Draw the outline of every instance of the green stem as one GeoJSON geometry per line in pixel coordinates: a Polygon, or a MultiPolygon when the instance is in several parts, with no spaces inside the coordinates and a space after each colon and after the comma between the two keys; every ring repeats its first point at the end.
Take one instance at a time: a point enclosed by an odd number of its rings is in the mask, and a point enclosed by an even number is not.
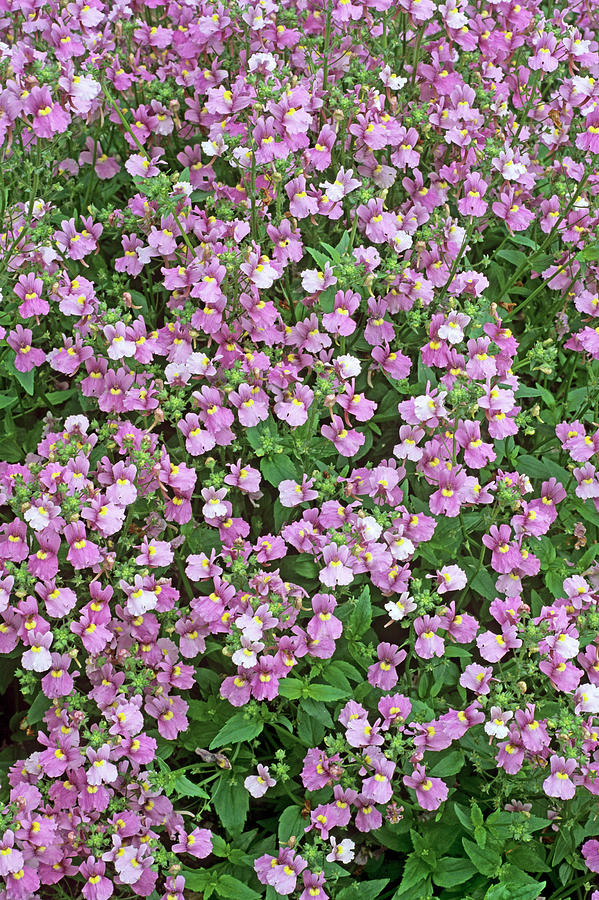
{"type": "Polygon", "coordinates": [[[418,32],[412,61],[412,70],[410,82],[410,86],[414,87],[416,80],[417,69],[419,60],[419,52],[422,39],[424,32],[424,27],[421,27],[418,32]]]}
{"type": "Polygon", "coordinates": [[[327,5],[327,12],[325,28],[323,58],[323,94],[326,95],[328,82],[329,64],[330,41],[332,12],[332,0],[328,0],[327,5]]]}
{"type": "Polygon", "coordinates": [[[475,220],[473,216],[471,216],[466,236],[454,261],[447,280],[442,290],[437,302],[441,303],[449,290],[452,282],[457,271],[458,266],[462,258],[467,251],[471,239],[475,224],[475,220]]]}
{"type": "Polygon", "coordinates": [[[509,295],[509,291],[520,278],[526,270],[530,271],[536,259],[551,242],[556,234],[557,230],[572,208],[582,189],[588,180],[594,168],[590,164],[586,169],[582,179],[572,197],[568,203],[562,215],[555,224],[545,239],[533,255],[532,258],[519,266],[514,273],[503,290],[497,302],[499,304],[509,295]]]}

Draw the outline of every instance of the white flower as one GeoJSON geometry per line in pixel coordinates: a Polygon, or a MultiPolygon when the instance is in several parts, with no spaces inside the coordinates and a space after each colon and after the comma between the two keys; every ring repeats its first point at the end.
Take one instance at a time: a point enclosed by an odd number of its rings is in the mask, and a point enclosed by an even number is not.
{"type": "Polygon", "coordinates": [[[393,621],[400,621],[409,613],[416,609],[416,604],[407,592],[403,592],[398,599],[389,601],[385,606],[385,609],[393,621]]]}
{"type": "Polygon", "coordinates": [[[358,359],[350,355],[345,354],[337,357],[335,361],[335,365],[341,377],[348,379],[359,375],[361,371],[361,365],[358,359]]]}
{"type": "Polygon", "coordinates": [[[382,532],[382,526],[379,525],[374,517],[371,516],[367,516],[360,520],[357,524],[364,541],[369,543],[378,540],[382,532]]]}
{"type": "Polygon", "coordinates": [[[328,862],[348,863],[352,861],[354,857],[354,853],[355,843],[349,839],[345,839],[338,844],[332,835],[330,838],[332,849],[326,858],[328,862]]]}
{"type": "Polygon", "coordinates": [[[499,707],[492,707],[490,713],[491,718],[484,724],[484,730],[490,737],[494,737],[501,740],[507,736],[509,732],[506,724],[513,716],[513,711],[502,712],[499,707]]]}

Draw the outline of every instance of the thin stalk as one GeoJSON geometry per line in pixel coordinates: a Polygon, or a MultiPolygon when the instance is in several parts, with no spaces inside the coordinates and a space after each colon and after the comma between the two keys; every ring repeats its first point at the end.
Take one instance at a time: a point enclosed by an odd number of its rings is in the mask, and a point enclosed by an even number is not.
{"type": "Polygon", "coordinates": [[[327,5],[327,9],[324,40],[323,61],[323,94],[326,95],[328,82],[329,64],[330,38],[331,32],[332,10],[332,0],[328,0],[327,5]]]}
{"type": "Polygon", "coordinates": [[[529,272],[535,260],[550,243],[553,239],[560,225],[567,216],[574,205],[578,196],[591,175],[593,168],[592,166],[588,166],[580,183],[573,196],[568,203],[562,215],[553,227],[545,239],[534,254],[531,260],[528,260],[517,268],[497,301],[499,303],[509,296],[509,291],[524,273],[528,268],[529,272]]]}

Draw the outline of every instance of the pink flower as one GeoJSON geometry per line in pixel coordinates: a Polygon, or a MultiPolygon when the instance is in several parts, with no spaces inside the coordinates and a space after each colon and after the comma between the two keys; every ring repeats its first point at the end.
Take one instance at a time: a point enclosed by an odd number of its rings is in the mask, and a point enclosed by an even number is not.
{"type": "Polygon", "coordinates": [[[34,368],[42,365],[46,359],[46,355],[43,351],[32,346],[33,332],[29,329],[25,329],[18,323],[14,330],[10,331],[6,339],[8,346],[15,351],[16,355],[14,362],[15,368],[19,371],[24,373],[30,371],[34,368]]]}
{"type": "Polygon", "coordinates": [[[33,131],[39,138],[51,138],[54,134],[66,132],[72,117],[63,109],[59,103],[53,101],[49,88],[45,85],[42,87],[34,86],[26,98],[24,104],[25,111],[33,117],[33,131]]]}
{"type": "Polygon", "coordinates": [[[64,535],[69,545],[69,549],[67,555],[67,559],[73,566],[77,570],[93,566],[100,562],[101,556],[98,546],[87,538],[84,523],[80,521],[66,525],[64,531],[64,535]]]}
{"type": "Polygon", "coordinates": [[[415,790],[418,803],[424,809],[433,811],[438,808],[448,795],[448,789],[445,783],[440,778],[428,777],[423,766],[417,764],[411,776],[403,776],[403,782],[406,786],[415,790]]]}
{"type": "Polygon", "coordinates": [[[599,841],[595,839],[591,839],[586,841],[582,846],[582,854],[585,860],[586,865],[591,871],[599,873],[599,841]]]}
{"type": "Polygon", "coordinates": [[[551,774],[543,782],[543,789],[547,796],[559,798],[565,800],[573,798],[575,794],[575,786],[570,777],[577,767],[576,759],[568,759],[553,755],[550,760],[551,774]]]}
{"type": "Polygon", "coordinates": [[[281,481],[279,485],[279,498],[283,507],[293,507],[310,500],[318,498],[318,492],[312,489],[313,479],[307,479],[304,475],[301,484],[289,479],[281,481]]]}
{"type": "MultiPolygon", "coordinates": [[[[379,662],[370,666],[368,670],[368,680],[370,684],[385,691],[392,689],[397,682],[398,678],[396,668],[406,657],[406,650],[399,650],[398,645],[387,643],[379,643],[377,650],[377,655],[379,662]]],[[[387,802],[378,800],[375,802],[387,802]]]]}
{"type": "Polygon", "coordinates": [[[96,861],[95,856],[91,855],[79,866],[79,872],[87,880],[81,890],[83,897],[87,900],[107,900],[112,896],[114,889],[112,881],[105,876],[106,867],[104,862],[100,860],[96,861]]]}
{"type": "Polygon", "coordinates": [[[418,618],[414,621],[414,629],[417,635],[417,638],[414,649],[418,656],[423,659],[429,659],[435,656],[442,657],[444,650],[444,640],[436,634],[436,630],[440,627],[441,623],[439,616],[426,615],[418,618]]]}
{"type": "Polygon", "coordinates": [[[349,548],[343,545],[339,546],[332,544],[328,544],[323,551],[323,561],[325,564],[325,568],[320,570],[319,575],[319,580],[329,587],[334,587],[339,584],[344,585],[350,584],[354,578],[354,573],[351,564],[352,559],[349,548]]]}
{"type": "Polygon", "coordinates": [[[177,844],[173,845],[173,851],[177,853],[186,852],[199,859],[207,857],[212,851],[213,842],[211,829],[197,827],[189,834],[183,834],[182,838],[177,844]]]}
{"type": "Polygon", "coordinates": [[[466,586],[467,580],[465,572],[458,565],[445,566],[436,572],[437,586],[437,593],[440,595],[450,591],[461,590],[466,586]]]}

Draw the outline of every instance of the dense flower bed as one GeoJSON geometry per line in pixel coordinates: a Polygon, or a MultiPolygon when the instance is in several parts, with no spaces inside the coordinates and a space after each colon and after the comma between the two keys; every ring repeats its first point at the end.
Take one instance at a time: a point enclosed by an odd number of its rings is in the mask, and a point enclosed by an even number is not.
{"type": "Polygon", "coordinates": [[[599,471],[599,170],[599,19],[593,3],[563,0],[436,3],[432,0],[233,0],[225,4],[199,0],[0,0],[0,289],[0,678],[6,709],[0,792],[0,899],[256,898],[311,900],[528,900],[590,897],[599,867],[599,471]]]}

